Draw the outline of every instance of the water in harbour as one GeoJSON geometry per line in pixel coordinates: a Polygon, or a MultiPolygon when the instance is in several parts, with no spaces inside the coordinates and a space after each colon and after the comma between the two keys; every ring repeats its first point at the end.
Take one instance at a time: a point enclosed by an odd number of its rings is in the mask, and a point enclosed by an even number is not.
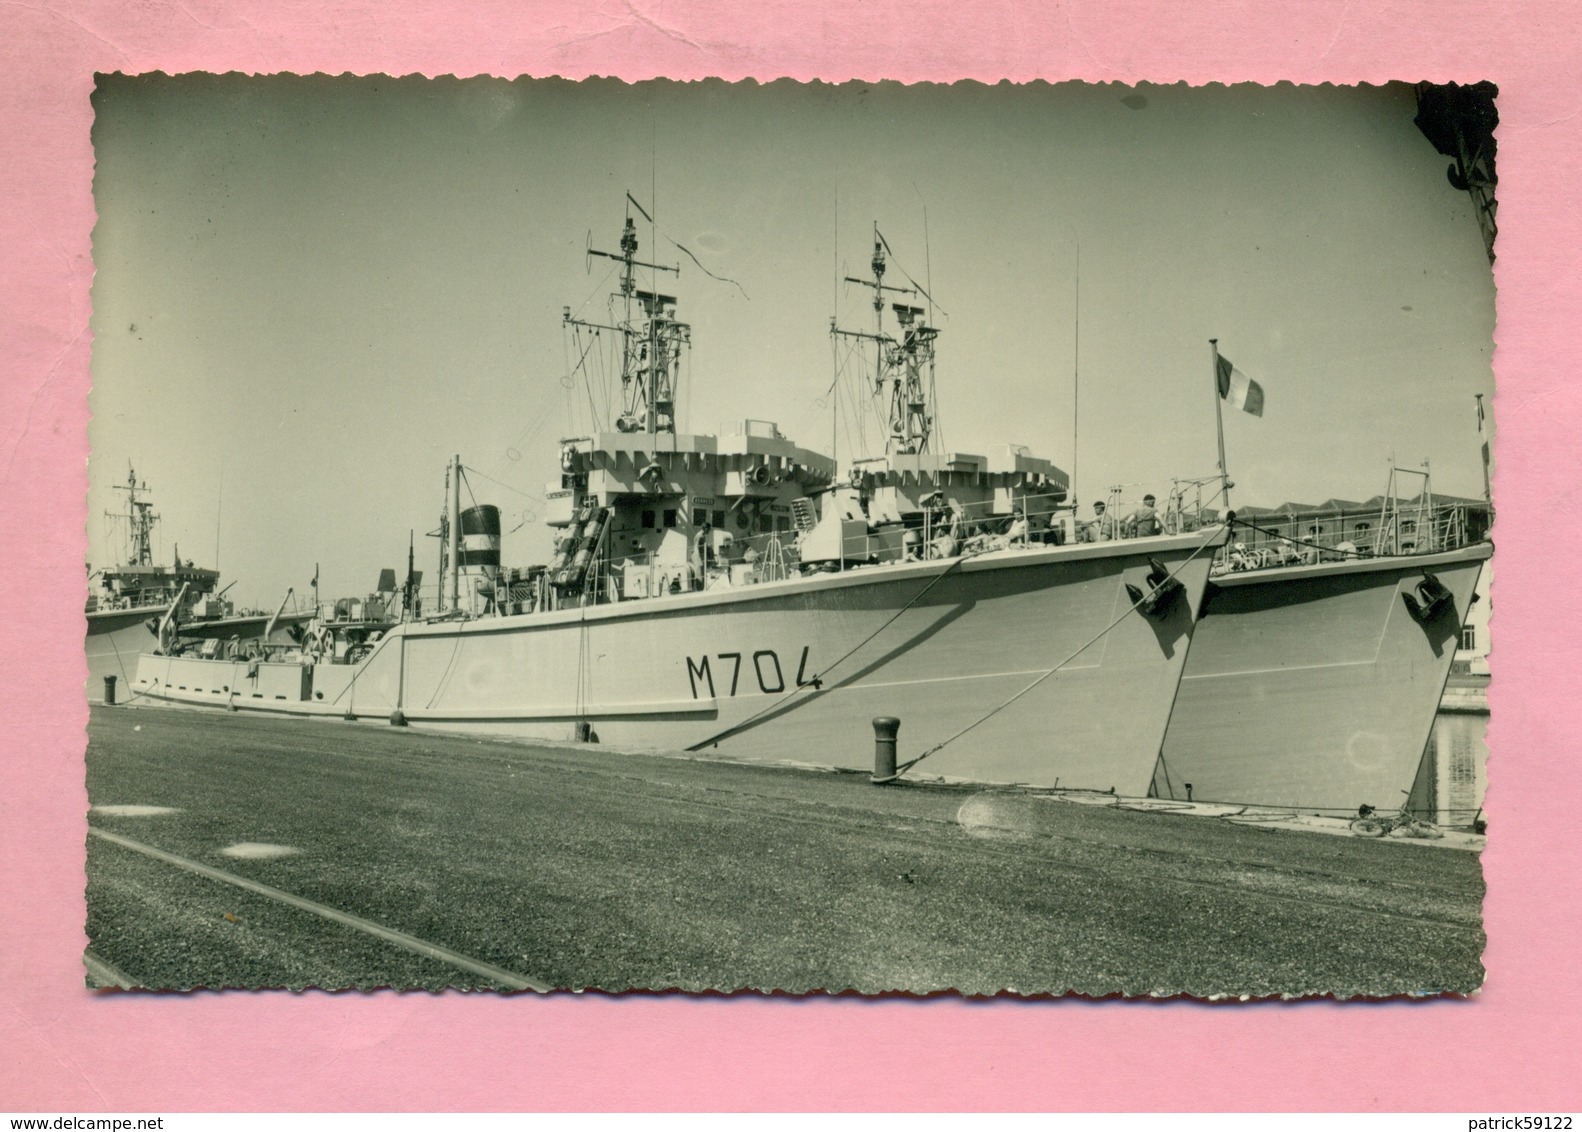
{"type": "Polygon", "coordinates": [[[1487,751],[1485,735],[1489,717],[1486,712],[1441,711],[1437,717],[1412,796],[1413,810],[1439,825],[1449,828],[1468,828],[1480,817],[1487,783],[1487,751]]]}

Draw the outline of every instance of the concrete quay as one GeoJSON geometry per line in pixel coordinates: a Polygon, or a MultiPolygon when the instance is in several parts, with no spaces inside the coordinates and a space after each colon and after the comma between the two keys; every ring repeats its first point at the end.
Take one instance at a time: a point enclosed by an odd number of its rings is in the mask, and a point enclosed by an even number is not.
{"type": "MultiPolygon", "coordinates": [[[[1248,996],[1392,996],[1474,992],[1482,982],[1481,868],[1476,852],[1363,839],[1175,807],[1131,809],[1099,797],[1077,806],[1043,792],[924,783],[872,786],[865,775],[611,751],[603,747],[509,742],[345,722],[258,717],[135,706],[92,708],[87,753],[89,978],[94,984],[152,987],[356,987],[909,993],[1248,996]]],[[[795,761],[795,729],[787,730],[787,760],[795,761]]]]}

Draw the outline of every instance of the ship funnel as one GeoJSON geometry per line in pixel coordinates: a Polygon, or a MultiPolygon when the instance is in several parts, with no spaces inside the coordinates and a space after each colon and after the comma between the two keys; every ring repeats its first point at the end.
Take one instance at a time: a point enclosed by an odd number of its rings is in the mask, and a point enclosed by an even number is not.
{"type": "Polygon", "coordinates": [[[474,593],[491,592],[499,575],[501,556],[501,522],[499,508],[493,505],[484,504],[462,511],[460,515],[460,547],[458,553],[458,564],[461,575],[474,579],[469,588],[474,593]]]}
{"type": "Polygon", "coordinates": [[[463,511],[460,517],[462,541],[458,564],[464,569],[479,570],[491,577],[498,572],[500,562],[501,524],[499,507],[485,504],[463,511]]]}

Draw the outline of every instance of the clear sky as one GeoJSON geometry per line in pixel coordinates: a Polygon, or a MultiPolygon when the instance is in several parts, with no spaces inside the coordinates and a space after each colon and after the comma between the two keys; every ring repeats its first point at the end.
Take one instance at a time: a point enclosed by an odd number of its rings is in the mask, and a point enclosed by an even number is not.
{"type": "Polygon", "coordinates": [[[833,86],[151,75],[102,77],[97,91],[89,549],[95,567],[120,555],[103,519],[131,460],[162,512],[159,551],[219,567],[243,602],[271,605],[320,566],[324,597],[368,592],[382,567],[403,565],[409,528],[431,579],[446,460],[460,453],[478,500],[502,506],[510,564],[544,559],[540,494],[557,471],[557,439],[587,431],[589,393],[561,324],[561,308],[603,316],[609,260],[585,264],[584,246],[616,249],[628,190],[654,212],[659,238],[639,217],[640,256],[683,267],[662,282],[694,329],[680,400],[684,431],[712,431],[743,416],[775,420],[798,442],[828,451],[838,410],[840,456],[860,446],[849,381],[835,404],[829,320],[870,327],[866,293],[836,279],[866,273],[876,220],[905,272],[928,285],[939,308],[939,413],[947,448],[975,453],[1011,441],[1073,469],[1073,371],[1080,373],[1075,490],[1085,500],[1125,483],[1130,496],[1215,470],[1210,339],[1266,392],[1265,416],[1225,415],[1234,504],[1372,497],[1384,489],[1390,456],[1409,468],[1430,460],[1436,492],[1482,495],[1473,394],[1492,394],[1493,280],[1468,198],[1448,186],[1443,159],[1416,130],[1411,87],[833,86]],[[703,273],[668,241],[687,246],[723,283],[703,273]]]}

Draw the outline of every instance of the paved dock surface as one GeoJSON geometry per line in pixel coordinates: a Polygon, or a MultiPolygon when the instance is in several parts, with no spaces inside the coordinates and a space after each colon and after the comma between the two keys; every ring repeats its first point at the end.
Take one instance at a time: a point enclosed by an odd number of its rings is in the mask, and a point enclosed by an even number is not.
{"type": "Polygon", "coordinates": [[[875,787],[856,775],[468,738],[380,726],[122,706],[92,708],[89,730],[88,930],[92,981],[152,987],[443,987],[911,992],[1247,995],[1391,995],[1474,991],[1482,982],[1481,869],[1475,853],[1240,825],[1216,819],[1069,804],[1037,794],[934,785],[875,787]]]}

